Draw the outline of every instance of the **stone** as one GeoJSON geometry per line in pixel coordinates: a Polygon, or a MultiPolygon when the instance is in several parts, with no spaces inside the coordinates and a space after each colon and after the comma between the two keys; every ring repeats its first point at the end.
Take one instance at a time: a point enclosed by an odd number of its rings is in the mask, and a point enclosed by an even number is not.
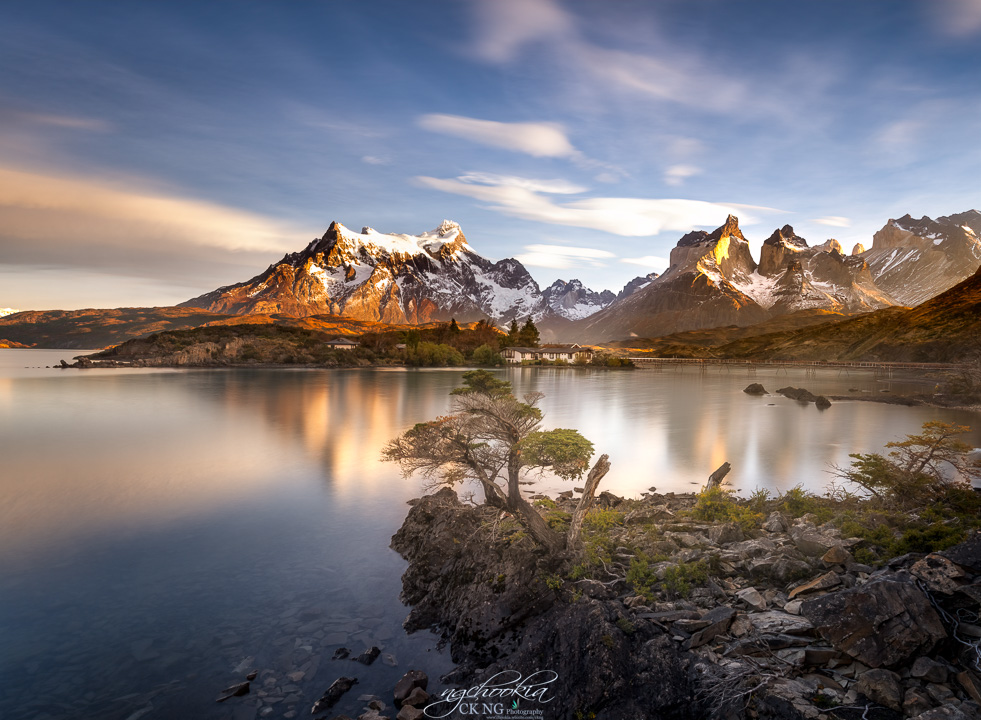
{"type": "Polygon", "coordinates": [[[429,693],[424,689],[420,687],[415,687],[408,696],[403,701],[403,705],[410,705],[416,707],[422,706],[427,703],[430,697],[429,693]]]}
{"type": "Polygon", "coordinates": [[[926,690],[930,698],[937,704],[944,704],[951,701],[956,700],[956,697],[951,689],[946,684],[930,683],[926,685],[926,690]]]}
{"type": "Polygon", "coordinates": [[[903,689],[900,677],[897,673],[882,668],[869,670],[861,675],[857,684],[857,689],[872,701],[894,710],[901,711],[903,702],[903,689]]]}
{"type": "Polygon", "coordinates": [[[906,691],[903,701],[902,710],[905,717],[915,717],[931,709],[933,705],[927,695],[921,690],[917,688],[911,688],[906,691]]]}
{"type": "Polygon", "coordinates": [[[763,385],[759,383],[752,383],[746,387],[743,392],[747,394],[756,395],[766,395],[767,391],[763,385]]]}
{"type": "Polygon", "coordinates": [[[733,523],[725,523],[712,526],[709,530],[709,538],[715,543],[721,545],[743,541],[745,537],[743,532],[737,524],[733,523]]]}
{"type": "Polygon", "coordinates": [[[348,648],[342,647],[335,650],[332,656],[333,661],[334,660],[347,658],[350,654],[351,651],[348,648]]]}
{"type": "Polygon", "coordinates": [[[963,569],[948,558],[936,553],[932,553],[910,566],[910,573],[922,580],[930,591],[950,595],[954,594],[964,582],[965,573],[963,569]]]}
{"type": "Polygon", "coordinates": [[[807,529],[795,529],[791,529],[791,536],[798,550],[806,556],[816,557],[820,557],[827,553],[831,548],[840,543],[838,539],[827,536],[815,530],[807,529]]]}
{"type": "Polygon", "coordinates": [[[801,600],[795,600],[788,602],[784,605],[783,610],[787,613],[793,615],[799,615],[801,606],[803,601],[801,600]]]}
{"type": "Polygon", "coordinates": [[[355,661],[363,664],[369,666],[378,658],[381,652],[379,648],[373,645],[357,657],[352,659],[355,661]]]}
{"type": "Polygon", "coordinates": [[[254,670],[253,670],[246,675],[246,679],[250,681],[251,681],[255,680],[258,675],[258,671],[254,670]]]}
{"type": "Polygon", "coordinates": [[[828,565],[844,565],[849,562],[853,561],[853,557],[845,548],[837,543],[827,550],[821,558],[822,562],[828,565]]]}
{"type": "Polygon", "coordinates": [[[762,611],[766,609],[767,603],[759,591],[751,587],[738,591],[735,597],[751,608],[762,611]]]}
{"type": "Polygon", "coordinates": [[[811,566],[805,562],[791,557],[780,557],[770,566],[769,573],[770,577],[777,582],[784,583],[790,582],[810,575],[812,571],[811,566]]]}
{"type": "Polygon", "coordinates": [[[776,545],[770,540],[766,538],[760,538],[743,541],[732,545],[728,548],[728,551],[736,553],[744,559],[766,555],[770,554],[776,549],[776,545]]]}
{"type": "Polygon", "coordinates": [[[830,589],[841,584],[841,579],[837,573],[833,572],[828,572],[812,580],[794,588],[789,593],[789,598],[793,599],[799,595],[830,589]]]}
{"type": "Polygon", "coordinates": [[[379,711],[374,709],[370,709],[360,715],[359,715],[357,720],[392,720],[387,716],[381,715],[379,711]]]}
{"type": "Polygon", "coordinates": [[[832,403],[827,397],[823,396],[818,396],[815,400],[815,406],[819,409],[826,409],[831,407],[832,403]]]}
{"type": "Polygon", "coordinates": [[[981,704],[981,682],[976,675],[969,670],[965,670],[956,676],[957,680],[974,702],[981,704]]]}
{"type": "Polygon", "coordinates": [[[428,686],[428,676],[423,672],[419,670],[409,670],[396,684],[393,693],[394,700],[397,707],[401,705],[417,687],[426,690],[428,686]]]}
{"type": "Polygon", "coordinates": [[[329,709],[335,705],[346,692],[347,692],[358,682],[356,678],[342,676],[333,682],[324,693],[321,698],[316,701],[312,707],[311,714],[315,714],[329,709]]]}
{"type": "Polygon", "coordinates": [[[837,658],[841,655],[835,648],[815,646],[811,646],[805,649],[805,656],[804,661],[806,665],[822,666],[837,658]]]}
{"type": "Polygon", "coordinates": [[[221,691],[216,701],[220,703],[224,702],[233,697],[237,697],[249,694],[250,690],[250,682],[246,681],[246,682],[235,684],[221,691]]]}
{"type": "Polygon", "coordinates": [[[913,664],[910,670],[911,677],[923,679],[927,682],[940,683],[946,683],[948,676],[948,671],[945,665],[925,656],[920,656],[913,664]]]}
{"type": "Polygon", "coordinates": [[[379,699],[373,699],[368,704],[368,708],[379,712],[383,712],[386,708],[386,704],[379,699]]]}
{"type": "Polygon", "coordinates": [[[939,554],[958,565],[967,569],[972,573],[976,575],[981,573],[981,533],[976,532],[969,539],[957,545],[940,552],[939,554]]]}
{"type": "Polygon", "coordinates": [[[863,585],[805,601],[801,607],[801,614],[812,622],[818,631],[833,647],[874,668],[895,666],[915,656],[929,651],[947,635],[939,617],[926,596],[912,582],[897,575],[870,581],[863,585]]]}
{"type": "Polygon", "coordinates": [[[778,511],[772,511],[762,526],[762,529],[768,532],[775,533],[780,533],[787,532],[789,527],[789,523],[786,517],[778,511]]]}
{"type": "Polygon", "coordinates": [[[777,610],[772,610],[766,612],[749,614],[747,616],[754,629],[760,633],[780,633],[802,635],[813,634],[813,625],[807,618],[796,616],[777,610]]]}
{"type": "Polygon", "coordinates": [[[933,709],[916,716],[914,720],[975,720],[951,704],[947,704],[933,709]]]}
{"type": "Polygon", "coordinates": [[[715,608],[702,616],[701,620],[709,623],[707,626],[693,634],[686,644],[686,649],[698,648],[727,631],[737,612],[729,607],[721,606],[715,608]]]}
{"type": "Polygon", "coordinates": [[[426,717],[424,711],[411,705],[404,705],[400,710],[395,720],[421,720],[426,717]]]}

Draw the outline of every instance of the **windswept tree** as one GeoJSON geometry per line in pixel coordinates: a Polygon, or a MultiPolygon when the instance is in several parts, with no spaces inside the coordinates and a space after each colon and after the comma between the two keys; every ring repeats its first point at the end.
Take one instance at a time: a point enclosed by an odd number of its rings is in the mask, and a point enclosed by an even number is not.
{"type": "Polygon", "coordinates": [[[520,481],[528,472],[549,470],[563,479],[571,480],[583,477],[593,453],[593,444],[574,429],[541,430],[543,415],[537,404],[544,395],[532,392],[519,401],[514,395],[510,384],[482,369],[463,374],[464,385],[452,391],[452,414],[417,425],[389,443],[383,451],[383,459],[398,463],[406,476],[419,472],[434,486],[455,484],[472,479],[480,484],[487,504],[509,511],[538,544],[553,553],[568,549],[574,552],[581,551],[580,531],[600,481],[610,469],[607,455],[602,455],[589,472],[582,497],[573,515],[568,532],[563,536],[551,529],[539,513],[520,493],[520,481]]]}

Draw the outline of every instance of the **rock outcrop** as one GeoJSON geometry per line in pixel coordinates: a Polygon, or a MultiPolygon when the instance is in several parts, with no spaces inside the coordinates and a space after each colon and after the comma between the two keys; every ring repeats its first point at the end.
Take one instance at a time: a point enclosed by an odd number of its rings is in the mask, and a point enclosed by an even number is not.
{"type": "MultiPolygon", "coordinates": [[[[449,641],[458,668],[442,681],[468,688],[501,672],[531,673],[546,668],[555,672],[548,711],[562,717],[635,718],[766,718],[788,720],[837,717],[828,707],[859,708],[856,717],[969,718],[981,716],[978,642],[969,623],[981,607],[972,593],[981,583],[977,565],[979,535],[941,554],[903,556],[879,570],[855,562],[848,548],[853,543],[829,525],[816,526],[808,515],[794,520],[775,511],[749,539],[734,525],[678,521],[695,496],[648,493],[625,514],[623,526],[611,533],[612,560],[603,566],[608,578],[563,579],[563,559],[548,557],[503,531],[500,512],[461,504],[453,492],[447,489],[415,501],[392,545],[410,562],[403,579],[403,600],[413,605],[405,628],[436,627],[449,641]],[[695,562],[714,570],[684,599],[652,591],[636,592],[638,574],[628,583],[627,570],[648,566],[648,559],[638,565],[637,543],[649,545],[649,553],[670,557],[649,567],[662,581],[695,562]],[[656,517],[662,538],[652,542],[645,527],[656,517]],[[778,569],[793,562],[792,574],[778,569]]],[[[558,510],[572,506],[573,500],[558,500],[558,510]]]]}

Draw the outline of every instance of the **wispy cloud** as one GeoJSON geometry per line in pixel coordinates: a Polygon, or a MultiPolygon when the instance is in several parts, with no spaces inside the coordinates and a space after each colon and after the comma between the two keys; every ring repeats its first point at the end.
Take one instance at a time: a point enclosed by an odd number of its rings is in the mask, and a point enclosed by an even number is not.
{"type": "Polygon", "coordinates": [[[727,112],[735,110],[750,95],[742,80],[713,71],[703,66],[697,57],[681,48],[673,48],[662,39],[654,44],[661,48],[661,54],[647,54],[603,47],[586,39],[578,27],[576,18],[554,0],[496,0],[477,4],[478,30],[474,46],[478,56],[491,63],[506,63],[515,60],[526,47],[533,44],[546,44],[553,55],[579,75],[592,77],[603,85],[654,98],[700,108],[727,112]]]}
{"type": "Polygon", "coordinates": [[[658,256],[648,255],[643,257],[631,258],[622,258],[620,262],[635,265],[661,272],[667,268],[669,264],[669,260],[658,256]]]}
{"type": "Polygon", "coordinates": [[[937,0],[926,4],[933,13],[942,30],[950,36],[962,38],[969,37],[981,32],[981,0],[937,0]]]}
{"type": "Polygon", "coordinates": [[[694,200],[599,197],[559,203],[541,193],[519,185],[495,185],[475,184],[459,178],[449,179],[418,177],[415,181],[425,187],[472,198],[489,204],[491,209],[510,216],[551,224],[589,228],[627,237],[652,236],[666,230],[689,230],[695,227],[717,226],[723,222],[728,214],[737,214],[732,206],[694,200]]]}
{"type": "Polygon", "coordinates": [[[850,226],[851,222],[849,218],[841,216],[829,216],[815,219],[811,221],[819,224],[828,226],[845,228],[850,226]]]}
{"type": "Polygon", "coordinates": [[[584,192],[589,188],[574,184],[562,179],[536,179],[487,173],[474,172],[458,177],[461,182],[483,185],[515,187],[533,192],[555,194],[576,194],[584,192]]]}
{"type": "Polygon", "coordinates": [[[664,179],[666,184],[674,186],[682,185],[687,178],[700,174],[702,169],[693,165],[684,164],[672,165],[666,170],[664,179]]]}
{"type": "Polygon", "coordinates": [[[528,266],[543,267],[557,269],[565,269],[583,267],[601,267],[605,264],[601,260],[616,257],[612,252],[598,249],[559,245],[539,244],[525,246],[526,252],[516,256],[519,261],[528,266]]]}
{"type": "Polygon", "coordinates": [[[483,120],[460,116],[439,114],[428,114],[419,118],[418,123],[424,129],[439,133],[462,138],[484,145],[527,154],[536,157],[574,157],[579,154],[568,138],[560,125],[551,123],[511,123],[483,120]]]}
{"type": "Polygon", "coordinates": [[[187,286],[203,282],[210,284],[226,279],[244,279],[285,251],[295,250],[310,240],[311,233],[301,231],[283,222],[234,208],[116,184],[90,177],[57,176],[0,167],[0,264],[55,268],[86,268],[104,273],[162,279],[187,286]]]}

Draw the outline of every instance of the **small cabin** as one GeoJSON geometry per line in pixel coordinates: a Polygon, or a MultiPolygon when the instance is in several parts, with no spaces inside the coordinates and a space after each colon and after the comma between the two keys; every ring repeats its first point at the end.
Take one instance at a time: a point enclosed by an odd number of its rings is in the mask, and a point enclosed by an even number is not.
{"type": "Polygon", "coordinates": [[[507,363],[519,364],[526,361],[535,362],[543,361],[552,362],[560,360],[572,363],[581,358],[587,360],[591,359],[593,353],[592,349],[573,344],[574,345],[555,345],[536,348],[522,347],[505,347],[501,353],[507,363]]]}
{"type": "Polygon", "coordinates": [[[333,349],[346,350],[352,350],[360,346],[358,342],[344,338],[335,338],[325,342],[324,345],[333,349]]]}

